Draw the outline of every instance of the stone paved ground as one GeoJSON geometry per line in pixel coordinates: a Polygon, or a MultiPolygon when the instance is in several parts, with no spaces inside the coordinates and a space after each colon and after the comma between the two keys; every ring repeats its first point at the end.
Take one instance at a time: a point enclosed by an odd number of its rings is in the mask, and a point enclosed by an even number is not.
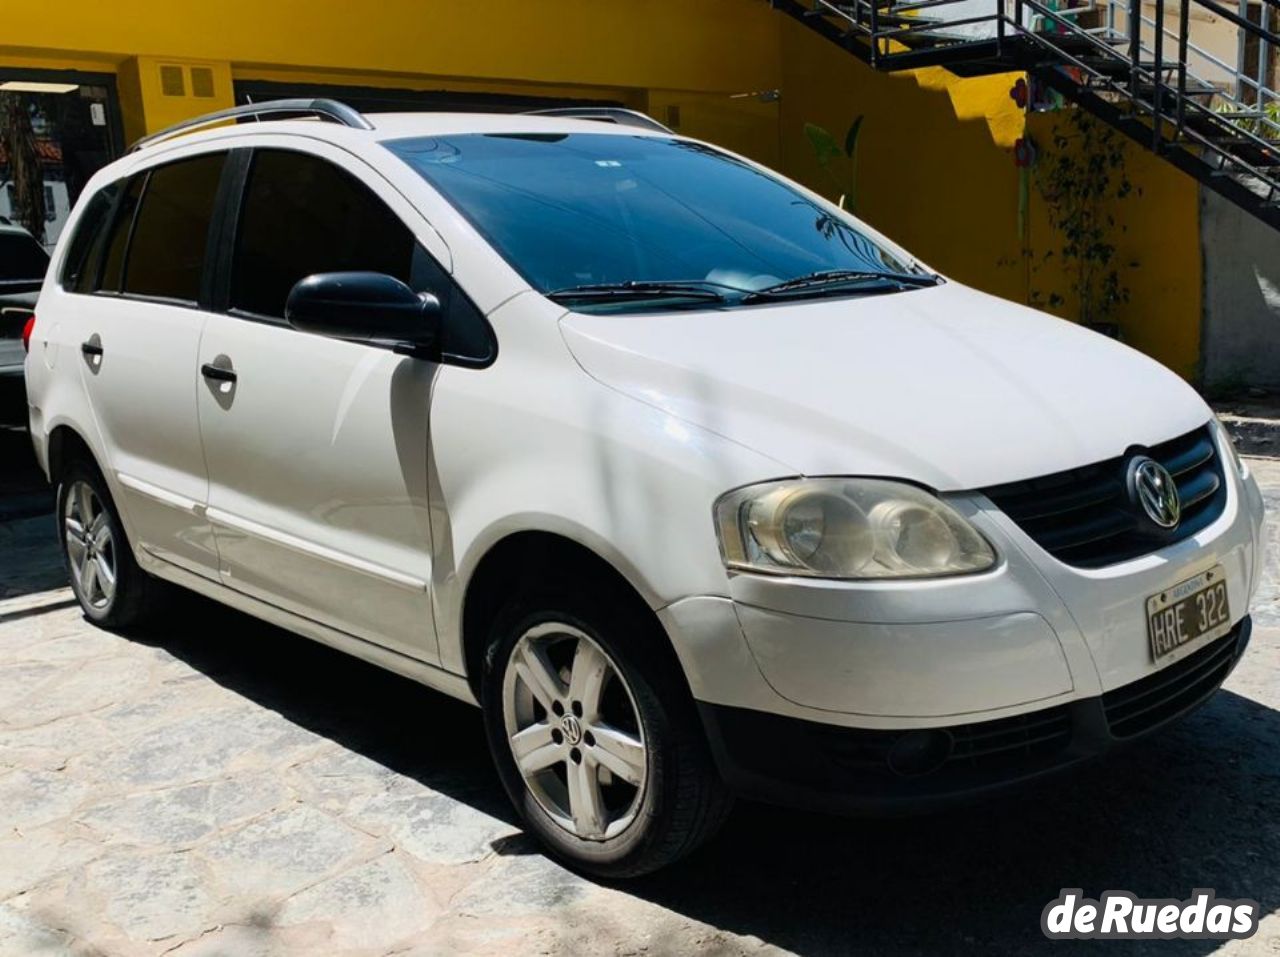
{"type": "MultiPolygon", "coordinates": [[[[1224,690],[1200,713],[1141,748],[1013,799],[923,819],[858,822],[743,805],[714,845],[671,872],[614,889],[582,879],[547,861],[518,831],[488,762],[477,712],[318,646],[196,599],[182,604],[162,628],[125,637],[87,626],[61,583],[48,516],[0,523],[0,953],[157,955],[380,954],[753,954],[758,952],[928,954],[968,951],[1015,955],[1049,949],[1037,930],[1040,910],[1064,886],[1128,889],[1146,897],[1184,897],[1194,887],[1215,887],[1221,896],[1256,898],[1270,916],[1255,939],[1224,948],[1233,953],[1280,955],[1280,530],[1272,526],[1268,579],[1260,598],[1253,649],[1224,690]]],[[[1273,509],[1280,510],[1280,463],[1255,461],[1273,509]]],[[[1162,953],[1209,954],[1210,942],[1155,944],[1162,953]]],[[[1108,954],[1141,951],[1138,945],[1113,941],[1108,954]]]]}

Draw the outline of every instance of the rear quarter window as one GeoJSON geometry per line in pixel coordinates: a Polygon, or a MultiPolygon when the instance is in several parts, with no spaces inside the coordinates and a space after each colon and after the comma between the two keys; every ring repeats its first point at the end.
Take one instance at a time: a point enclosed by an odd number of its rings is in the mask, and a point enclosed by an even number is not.
{"type": "Polygon", "coordinates": [[[94,289],[112,292],[119,292],[128,240],[147,175],[143,173],[131,178],[125,187],[105,239],[104,259],[98,281],[88,280],[94,289]]]}
{"type": "Polygon", "coordinates": [[[123,185],[120,180],[104,187],[88,199],[85,209],[69,241],[60,276],[61,284],[65,290],[81,293],[91,292],[96,281],[99,266],[106,241],[110,216],[123,185]]]}

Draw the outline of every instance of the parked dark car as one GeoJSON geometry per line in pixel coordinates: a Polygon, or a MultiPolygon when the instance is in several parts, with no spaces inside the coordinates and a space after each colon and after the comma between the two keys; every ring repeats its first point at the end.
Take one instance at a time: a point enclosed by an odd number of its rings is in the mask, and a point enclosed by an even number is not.
{"type": "Polygon", "coordinates": [[[49,254],[28,231],[17,225],[0,224],[0,421],[20,423],[24,421],[26,404],[23,380],[23,364],[25,352],[22,342],[23,329],[34,308],[49,262],[49,254]]]}

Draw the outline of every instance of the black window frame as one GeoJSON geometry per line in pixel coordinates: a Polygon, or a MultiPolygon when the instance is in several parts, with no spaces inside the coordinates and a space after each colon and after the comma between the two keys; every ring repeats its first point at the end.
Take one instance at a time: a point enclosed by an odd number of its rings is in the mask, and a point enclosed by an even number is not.
{"type": "MultiPolygon", "coordinates": [[[[215,222],[218,226],[212,271],[206,266],[206,276],[211,277],[210,310],[234,318],[293,330],[283,318],[231,307],[234,264],[255,153],[268,151],[297,153],[310,159],[334,166],[363,185],[376,200],[383,203],[389,213],[404,225],[419,250],[432,259],[450,286],[448,302],[456,302],[459,296],[468,305],[482,324],[489,346],[488,355],[476,356],[441,352],[433,361],[444,364],[476,369],[486,368],[496,361],[499,349],[497,336],[487,316],[479,308],[450,269],[446,269],[416,237],[414,232],[398,213],[382,200],[366,180],[349,169],[316,152],[273,143],[271,146],[235,148],[224,170],[221,216],[215,210],[215,222]]],[[[447,323],[450,316],[446,313],[440,321],[447,323]]]]}

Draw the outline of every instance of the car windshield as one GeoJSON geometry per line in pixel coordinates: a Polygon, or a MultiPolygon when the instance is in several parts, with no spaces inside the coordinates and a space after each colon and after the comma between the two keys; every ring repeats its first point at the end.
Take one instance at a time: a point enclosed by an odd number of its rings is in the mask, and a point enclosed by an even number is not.
{"type": "Polygon", "coordinates": [[[384,144],[447,198],[537,290],[576,309],[588,311],[729,307],[782,298],[892,292],[934,282],[934,278],[859,230],[854,220],[817,202],[778,179],[709,146],[672,138],[606,133],[565,134],[467,134],[394,140],[384,144]]]}
{"type": "Polygon", "coordinates": [[[2,230],[0,234],[0,282],[22,281],[29,282],[42,280],[49,264],[49,257],[41,245],[29,234],[15,230],[2,230]]]}

